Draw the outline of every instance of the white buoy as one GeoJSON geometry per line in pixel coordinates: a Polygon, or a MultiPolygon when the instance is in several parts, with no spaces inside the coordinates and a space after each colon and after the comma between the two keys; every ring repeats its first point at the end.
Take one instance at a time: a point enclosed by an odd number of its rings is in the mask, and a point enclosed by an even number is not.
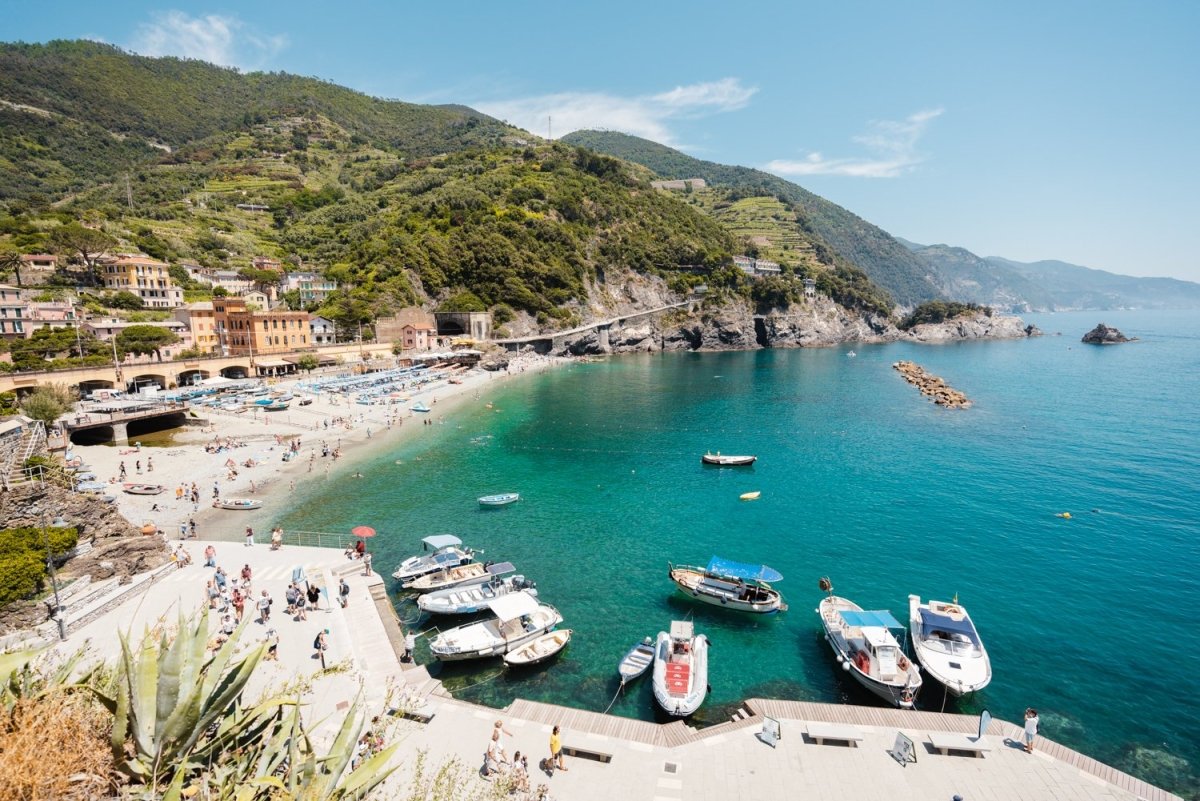
{"type": "Polygon", "coordinates": [[[850,665],[849,661],[844,661],[842,665],[843,670],[848,672],[850,669],[850,665]]]}

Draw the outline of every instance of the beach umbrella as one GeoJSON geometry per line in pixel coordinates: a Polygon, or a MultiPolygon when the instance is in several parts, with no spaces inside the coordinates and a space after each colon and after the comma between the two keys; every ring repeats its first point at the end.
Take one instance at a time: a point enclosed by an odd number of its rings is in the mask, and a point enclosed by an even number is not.
{"type": "MultiPolygon", "coordinates": [[[[374,528],[363,525],[354,527],[351,531],[352,535],[365,541],[365,539],[375,536],[377,532],[374,528]]],[[[366,549],[364,541],[364,555],[366,549]]]]}

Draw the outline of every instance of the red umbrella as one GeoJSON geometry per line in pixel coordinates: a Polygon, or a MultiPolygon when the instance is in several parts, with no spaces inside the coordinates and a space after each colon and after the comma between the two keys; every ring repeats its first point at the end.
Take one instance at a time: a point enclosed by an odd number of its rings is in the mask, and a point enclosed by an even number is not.
{"type": "Polygon", "coordinates": [[[371,527],[363,525],[364,526],[357,526],[351,530],[352,535],[363,540],[364,540],[362,554],[365,554],[365,539],[376,535],[376,530],[371,527]]]}

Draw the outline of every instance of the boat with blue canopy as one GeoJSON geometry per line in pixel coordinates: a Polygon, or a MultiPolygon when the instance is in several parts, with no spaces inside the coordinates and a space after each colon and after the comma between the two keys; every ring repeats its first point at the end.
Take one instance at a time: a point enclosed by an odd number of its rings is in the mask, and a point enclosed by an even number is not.
{"type": "Polygon", "coordinates": [[[902,645],[893,632],[900,631],[902,638],[905,627],[887,610],[866,610],[848,599],[834,595],[828,578],[821,578],[820,586],[827,594],[817,609],[825,631],[825,639],[829,643],[842,670],[848,673],[863,687],[894,706],[905,709],[913,709],[922,681],[919,668],[904,655],[902,645]]]}
{"type": "Polygon", "coordinates": [[[786,610],[786,606],[779,592],[769,585],[783,579],[782,575],[773,568],[761,564],[743,563],[713,556],[706,567],[669,564],[669,577],[682,592],[702,602],[730,609],[755,613],[772,613],[786,610]]]}
{"type": "Polygon", "coordinates": [[[989,684],[992,676],[989,656],[967,610],[956,600],[949,602],[931,600],[923,604],[918,595],[909,595],[909,619],[914,653],[927,673],[944,686],[949,694],[956,696],[966,695],[982,689],[989,684]]]}

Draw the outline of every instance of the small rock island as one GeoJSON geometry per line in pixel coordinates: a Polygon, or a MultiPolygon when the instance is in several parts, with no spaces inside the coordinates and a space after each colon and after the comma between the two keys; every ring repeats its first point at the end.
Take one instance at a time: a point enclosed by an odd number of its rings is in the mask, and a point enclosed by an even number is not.
{"type": "Polygon", "coordinates": [[[969,408],[973,403],[962,393],[948,386],[944,380],[927,372],[924,368],[911,361],[901,361],[893,364],[893,368],[900,372],[904,379],[918,388],[922,394],[932,399],[935,404],[950,408],[962,409],[969,408]]]}
{"type": "Polygon", "coordinates": [[[1103,323],[1099,323],[1096,327],[1084,335],[1081,341],[1087,344],[1094,344],[1103,345],[1118,344],[1132,341],[1136,341],[1137,337],[1129,338],[1123,335],[1118,329],[1108,327],[1103,323]]]}

